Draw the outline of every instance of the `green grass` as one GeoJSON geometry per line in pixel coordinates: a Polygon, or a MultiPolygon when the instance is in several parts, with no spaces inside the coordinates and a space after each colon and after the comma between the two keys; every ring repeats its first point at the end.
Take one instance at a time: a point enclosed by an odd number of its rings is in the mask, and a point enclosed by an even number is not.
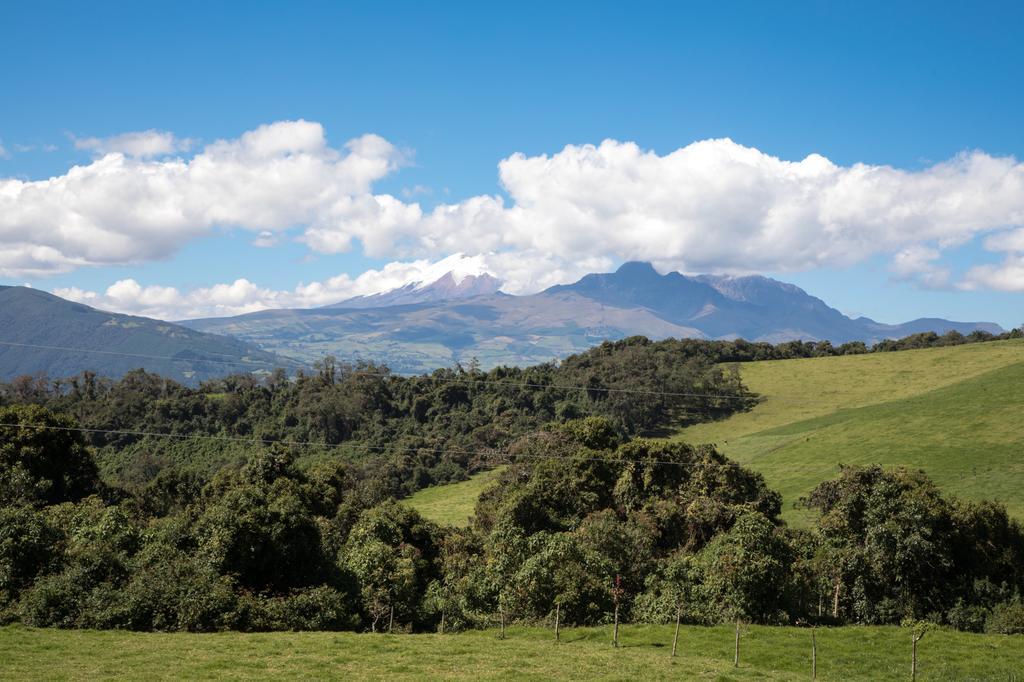
{"type": "Polygon", "coordinates": [[[749,363],[739,366],[744,380],[751,389],[765,396],[765,400],[751,411],[715,423],[695,425],[675,437],[692,442],[714,442],[731,457],[763,473],[769,485],[783,494],[786,519],[799,524],[806,520],[806,514],[792,508],[792,503],[823,479],[835,476],[839,463],[898,465],[924,469],[946,491],[970,499],[997,499],[1005,503],[1015,517],[1024,514],[1024,392],[1024,342],[1015,340],[945,348],[843,357],[749,363]]]}
{"type": "MultiPolygon", "coordinates": [[[[383,635],[344,633],[257,633],[184,634],[43,630],[12,626],[0,628],[0,679],[37,680],[74,679],[399,679],[612,679],[807,680],[810,676],[810,632],[804,628],[747,626],[742,633],[740,668],[733,668],[733,627],[682,627],[677,659],[670,658],[671,626],[624,626],[620,633],[620,649],[610,647],[610,628],[563,629],[561,644],[554,643],[551,631],[538,628],[511,628],[505,641],[497,639],[495,631],[477,631],[455,634],[383,635]]],[[[819,680],[905,680],[910,672],[910,631],[895,627],[853,627],[817,629],[819,680]]],[[[932,631],[919,644],[919,675],[922,680],[1006,680],[1024,673],[1024,637],[932,631]]]]}
{"type": "Polygon", "coordinates": [[[467,526],[474,510],[477,499],[486,486],[496,479],[504,467],[498,467],[491,470],[481,472],[462,482],[446,485],[429,487],[419,491],[403,501],[418,511],[426,518],[443,525],[460,526],[467,526]]]}

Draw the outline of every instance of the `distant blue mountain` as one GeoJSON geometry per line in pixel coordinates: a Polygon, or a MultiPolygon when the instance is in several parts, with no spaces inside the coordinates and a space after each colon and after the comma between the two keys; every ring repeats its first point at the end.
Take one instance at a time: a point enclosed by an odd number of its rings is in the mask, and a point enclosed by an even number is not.
{"type": "Polygon", "coordinates": [[[865,317],[852,319],[796,286],[761,276],[738,277],[705,275],[690,277],[674,272],[661,275],[649,263],[628,262],[613,273],[587,275],[574,284],[552,287],[543,293],[572,292],[609,306],[647,308],[667,322],[698,328],[707,338],[743,338],[756,341],[827,340],[837,343],[859,340],[871,343],[887,338],[896,338],[924,331],[943,333],[953,330],[966,333],[979,329],[994,333],[1003,331],[998,324],[983,322],[959,322],[930,318],[892,325],[877,322],[865,317]]]}
{"type": "Polygon", "coordinates": [[[497,292],[497,280],[483,276],[460,288],[451,278],[441,278],[438,286],[412,285],[373,296],[351,299],[327,308],[304,310],[271,310],[234,317],[187,321],[182,324],[204,331],[235,336],[306,363],[326,353],[342,358],[380,361],[399,371],[424,371],[476,358],[486,367],[504,364],[524,365],[553,360],[586,349],[602,341],[642,334],[649,337],[742,338],[754,341],[829,340],[835,343],[858,340],[870,343],[924,331],[968,333],[977,329],[998,333],[1003,329],[992,323],[922,319],[892,326],[864,318],[851,319],[796,286],[765,277],[687,276],[674,272],[661,275],[649,263],[629,262],[613,273],[589,274],[573,284],[555,286],[532,296],[512,296],[497,292]]]}

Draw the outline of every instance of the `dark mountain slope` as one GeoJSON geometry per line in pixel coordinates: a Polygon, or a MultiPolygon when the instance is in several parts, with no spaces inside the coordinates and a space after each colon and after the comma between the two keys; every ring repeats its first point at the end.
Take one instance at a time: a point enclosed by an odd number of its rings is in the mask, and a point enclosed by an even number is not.
{"type": "Polygon", "coordinates": [[[0,287],[0,379],[8,380],[16,376],[43,372],[54,378],[71,376],[87,369],[101,375],[116,377],[140,367],[186,383],[196,383],[201,380],[236,372],[268,371],[277,366],[294,367],[296,363],[277,357],[243,340],[199,332],[179,325],[147,318],[105,312],[37,290],[23,287],[0,287]],[[157,356],[170,359],[155,359],[147,356],[157,356]]]}

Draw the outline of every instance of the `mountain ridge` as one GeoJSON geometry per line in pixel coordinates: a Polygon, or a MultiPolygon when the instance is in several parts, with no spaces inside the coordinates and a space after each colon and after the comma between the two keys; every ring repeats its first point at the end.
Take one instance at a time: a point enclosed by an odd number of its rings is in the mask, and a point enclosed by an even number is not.
{"type": "Polygon", "coordinates": [[[712,275],[688,276],[675,272],[660,275],[649,263],[627,262],[611,273],[590,273],[573,284],[557,285],[533,295],[514,296],[498,292],[437,300],[412,300],[386,292],[373,299],[377,306],[352,306],[264,311],[228,318],[211,318],[183,321],[190,328],[236,336],[304,363],[328,353],[349,360],[362,359],[385,363],[397,371],[421,372],[476,358],[484,368],[504,364],[522,365],[555,360],[606,341],[640,334],[655,339],[681,337],[779,342],[793,340],[872,343],[923,331],[968,333],[977,329],[999,334],[1000,326],[983,322],[955,322],[932,317],[889,326],[864,317],[852,319],[794,285],[762,276],[733,277],[712,275]]]}
{"type": "Polygon", "coordinates": [[[397,288],[374,294],[353,297],[333,304],[329,304],[321,307],[330,308],[359,309],[434,302],[494,294],[498,293],[502,282],[488,273],[477,275],[470,274],[457,276],[454,271],[449,271],[433,282],[412,282],[397,288]]]}
{"type": "Polygon", "coordinates": [[[241,371],[268,372],[276,367],[295,368],[296,362],[273,354],[243,340],[203,332],[162,320],[103,311],[29,287],[0,286],[0,375],[0,379],[8,380],[20,375],[34,375],[41,372],[52,377],[68,377],[87,370],[106,376],[117,377],[141,367],[187,384],[241,371]]]}

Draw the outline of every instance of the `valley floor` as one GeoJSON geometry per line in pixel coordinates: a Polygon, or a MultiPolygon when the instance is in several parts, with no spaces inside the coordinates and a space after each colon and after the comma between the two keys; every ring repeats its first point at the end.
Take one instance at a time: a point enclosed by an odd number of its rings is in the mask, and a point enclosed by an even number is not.
{"type": "MultiPolygon", "coordinates": [[[[13,626],[0,628],[0,679],[37,680],[70,679],[427,679],[624,679],[805,680],[811,677],[811,636],[806,628],[751,626],[742,630],[740,667],[733,668],[734,632],[732,626],[681,628],[678,658],[670,658],[672,626],[622,626],[618,650],[610,647],[611,628],[563,629],[561,643],[554,643],[551,631],[540,628],[510,628],[504,641],[493,630],[452,634],[256,633],[182,634],[44,630],[13,626]]],[[[910,677],[911,631],[895,627],[851,627],[817,629],[818,680],[904,680],[910,677]]],[[[919,680],[1005,680],[1024,675],[1024,636],[979,635],[946,631],[929,631],[919,645],[919,680]]]]}

